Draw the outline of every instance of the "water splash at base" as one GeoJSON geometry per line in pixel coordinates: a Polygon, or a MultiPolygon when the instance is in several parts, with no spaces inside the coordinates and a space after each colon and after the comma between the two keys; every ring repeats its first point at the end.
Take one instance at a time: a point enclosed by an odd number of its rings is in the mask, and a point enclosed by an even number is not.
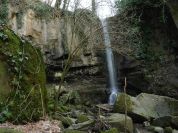
{"type": "Polygon", "coordinates": [[[108,31],[107,21],[108,20],[104,19],[105,20],[101,19],[102,24],[103,28],[104,39],[104,43],[106,48],[105,47],[106,53],[106,58],[108,71],[109,77],[109,82],[110,88],[109,86],[110,91],[109,102],[110,105],[114,105],[115,102],[119,91],[121,90],[118,89],[117,78],[117,73],[115,67],[113,52],[111,47],[111,43],[108,31]]]}

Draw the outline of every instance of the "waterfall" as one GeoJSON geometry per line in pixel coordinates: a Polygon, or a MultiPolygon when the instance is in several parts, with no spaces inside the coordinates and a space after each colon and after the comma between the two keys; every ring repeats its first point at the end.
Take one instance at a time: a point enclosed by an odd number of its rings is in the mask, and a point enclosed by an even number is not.
{"type": "Polygon", "coordinates": [[[104,39],[105,48],[106,52],[106,56],[107,66],[109,77],[109,83],[110,87],[109,85],[110,93],[109,100],[109,104],[112,105],[115,103],[117,96],[117,95],[119,91],[117,81],[117,73],[115,67],[113,52],[111,47],[111,43],[108,31],[107,20],[105,19],[101,19],[103,29],[104,39]]]}

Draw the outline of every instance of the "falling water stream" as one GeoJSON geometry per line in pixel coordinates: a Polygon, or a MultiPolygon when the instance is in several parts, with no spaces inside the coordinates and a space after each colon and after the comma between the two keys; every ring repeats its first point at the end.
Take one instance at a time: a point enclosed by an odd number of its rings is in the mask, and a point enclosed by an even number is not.
{"type": "Polygon", "coordinates": [[[117,96],[117,95],[119,91],[117,81],[117,73],[115,67],[113,52],[111,47],[111,43],[108,31],[107,20],[105,19],[101,19],[103,29],[104,39],[105,48],[106,52],[106,56],[107,66],[109,77],[109,83],[110,87],[109,85],[110,93],[109,100],[109,104],[112,105],[115,103],[117,96]]]}

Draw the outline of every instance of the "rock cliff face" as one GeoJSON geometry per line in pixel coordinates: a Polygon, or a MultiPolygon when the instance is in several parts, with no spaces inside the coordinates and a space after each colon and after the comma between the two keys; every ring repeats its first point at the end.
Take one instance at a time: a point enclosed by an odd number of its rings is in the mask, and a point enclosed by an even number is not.
{"type": "MultiPolygon", "coordinates": [[[[99,19],[88,10],[78,10],[75,12],[55,12],[50,14],[50,17],[44,17],[38,16],[38,14],[33,8],[29,8],[25,11],[22,11],[15,6],[10,4],[9,9],[9,24],[14,31],[19,34],[28,38],[34,42],[37,47],[40,47],[44,55],[45,63],[51,68],[63,69],[64,63],[70,54],[74,57],[71,67],[76,67],[97,66],[99,63],[98,58],[96,55],[96,50],[101,44],[102,46],[102,41],[101,32],[99,19]]],[[[47,7],[50,8],[52,7],[47,7]]]]}
{"type": "MultiPolygon", "coordinates": [[[[125,12],[109,19],[112,45],[114,46],[115,54],[117,62],[119,77],[118,81],[122,84],[125,77],[127,77],[128,89],[135,94],[142,92],[153,92],[157,94],[167,95],[175,97],[178,93],[177,88],[177,76],[178,69],[177,64],[178,60],[177,53],[178,34],[177,13],[177,1],[171,0],[164,4],[164,14],[162,6],[154,7],[148,5],[147,8],[142,8],[142,14],[139,14],[140,10],[135,11],[137,18],[131,15],[132,10],[125,12]]],[[[91,74],[95,74],[101,71],[99,67],[101,62],[100,57],[97,50],[101,48],[100,46],[104,46],[103,43],[102,30],[99,19],[88,10],[79,9],[75,12],[52,11],[48,17],[40,16],[39,7],[28,8],[25,11],[11,4],[9,7],[9,24],[15,32],[30,39],[42,50],[47,68],[49,68],[48,75],[50,77],[55,77],[59,78],[64,67],[64,64],[69,56],[72,55],[73,59],[71,66],[72,67],[70,75],[91,74]]],[[[51,10],[51,8],[47,7],[51,10]]]]}
{"type": "Polygon", "coordinates": [[[120,73],[120,79],[121,83],[124,83],[124,77],[128,78],[127,79],[128,91],[133,91],[138,93],[142,92],[146,92],[153,93],[161,95],[166,95],[177,98],[178,93],[177,88],[178,75],[177,74],[178,70],[177,63],[178,38],[177,21],[178,5],[176,0],[170,0],[162,6],[155,7],[148,5],[144,5],[144,2],[138,5],[135,5],[136,9],[139,5],[139,9],[133,11],[131,8],[122,12],[122,13],[115,16],[116,17],[109,18],[111,38],[113,44],[117,54],[116,58],[118,58],[117,62],[119,67],[118,69],[120,73]]]}

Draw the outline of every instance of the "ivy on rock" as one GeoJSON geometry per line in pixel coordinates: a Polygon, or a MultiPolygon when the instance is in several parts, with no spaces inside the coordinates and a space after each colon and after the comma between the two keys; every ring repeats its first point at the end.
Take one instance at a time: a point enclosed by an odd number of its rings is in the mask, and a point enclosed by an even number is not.
{"type": "Polygon", "coordinates": [[[4,82],[0,82],[0,122],[4,122],[5,120],[9,120],[16,123],[21,122],[19,123],[24,123],[28,121],[38,120],[41,117],[45,115],[46,109],[46,91],[45,86],[46,78],[44,65],[40,51],[32,46],[31,44],[17,36],[15,33],[6,27],[1,25],[0,28],[0,67],[1,71],[0,76],[0,80],[4,82]]]}

